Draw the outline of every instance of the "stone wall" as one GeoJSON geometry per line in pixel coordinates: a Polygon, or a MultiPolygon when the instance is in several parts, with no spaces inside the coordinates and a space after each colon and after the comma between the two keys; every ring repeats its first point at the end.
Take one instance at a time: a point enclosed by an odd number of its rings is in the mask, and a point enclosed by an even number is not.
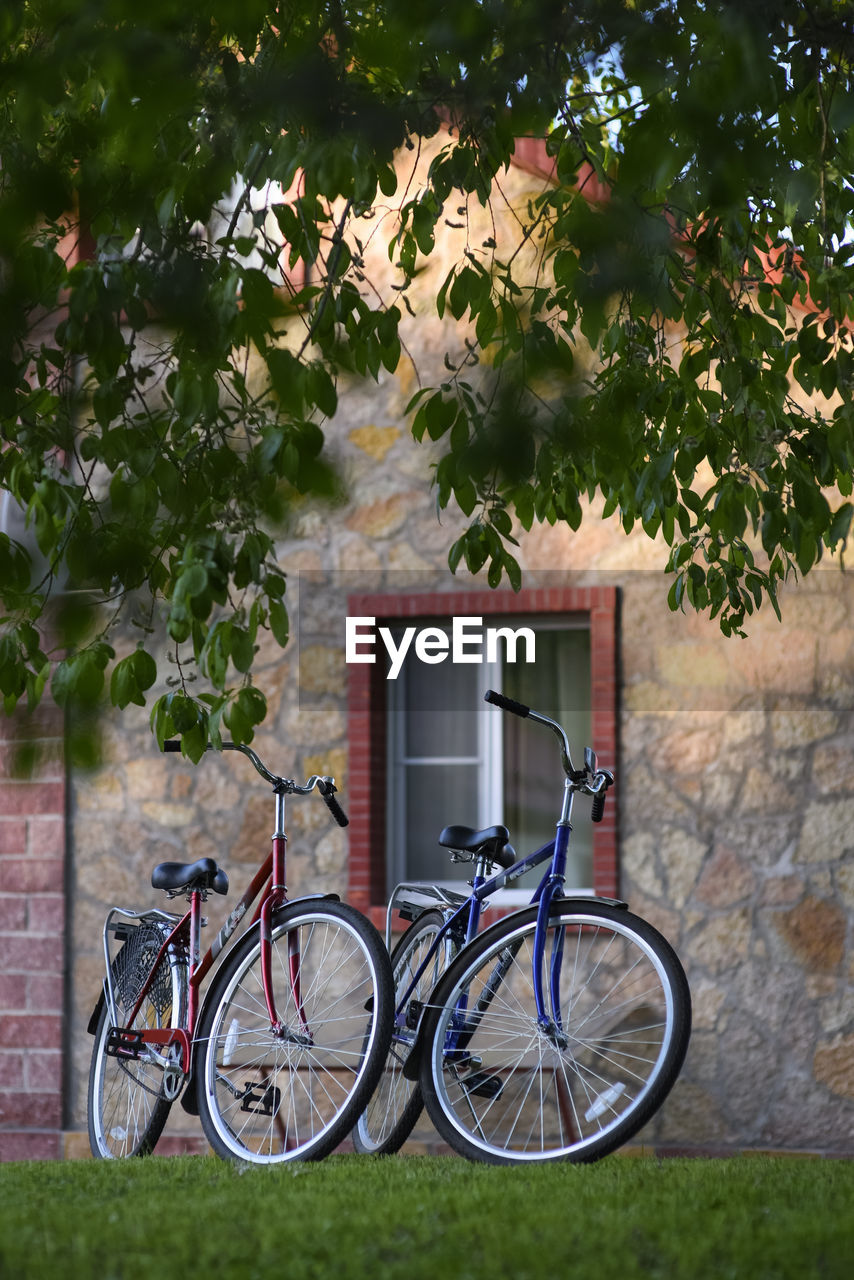
{"type": "Polygon", "coordinates": [[[623,701],[621,862],[626,894],[635,909],[659,925],[676,947],[688,971],[694,1003],[694,1032],[682,1079],[648,1136],[659,1145],[682,1147],[797,1149],[854,1154],[854,586],[837,572],[818,570],[783,598],[783,627],[770,613],[753,623],[748,640],[724,640],[698,619],[663,615],[660,581],[633,579],[625,588],[622,619],[623,701]]]}

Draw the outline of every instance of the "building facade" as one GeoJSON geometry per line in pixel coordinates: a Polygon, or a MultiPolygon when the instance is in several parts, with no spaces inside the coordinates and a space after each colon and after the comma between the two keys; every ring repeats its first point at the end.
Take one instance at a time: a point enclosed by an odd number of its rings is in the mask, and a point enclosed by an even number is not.
{"type": "MultiPolygon", "coordinates": [[[[276,772],[301,777],[317,771],[335,775],[352,822],[345,832],[330,823],[324,806],[307,800],[290,806],[289,893],[336,891],[383,924],[387,889],[402,875],[449,877],[435,838],[446,822],[506,821],[517,849],[536,838],[556,803],[551,765],[525,728],[512,732],[481,695],[493,683],[567,721],[579,752],[589,741],[617,777],[607,821],[594,833],[580,811],[573,887],[623,899],[662,930],[683,960],[692,990],[695,1029],[682,1075],[664,1107],[635,1143],[641,1149],[706,1153],[757,1150],[854,1155],[854,584],[838,569],[820,567],[782,593],[782,625],[768,609],[752,620],[747,639],[725,639],[712,621],[668,611],[664,548],[589,510],[579,531],[545,526],[520,537],[521,593],[447,571],[447,549],[464,525],[452,512],[437,514],[429,467],[438,447],[414,443],[404,411],[419,381],[440,381],[444,351],[462,339],[426,309],[431,287],[461,250],[451,236],[424,273],[422,296],[404,339],[420,356],[374,383],[341,388],[339,414],[327,427],[329,450],[347,498],[336,506],[302,506],[280,548],[294,633],[286,651],[266,641],[255,665],[271,711],[255,745],[276,772]],[[452,647],[454,619],[466,618],[470,648],[482,662],[408,665],[391,681],[382,662],[347,661],[348,619],[359,619],[360,653],[382,658],[380,626],[399,649],[407,627],[443,632],[452,647]],[[510,661],[506,636],[488,650],[487,631],[534,634],[536,662],[510,661]]],[[[49,746],[35,775],[0,780],[0,1159],[52,1158],[85,1154],[90,1017],[104,969],[101,929],[109,905],[159,906],[149,873],[156,861],[213,855],[226,867],[233,887],[228,899],[208,901],[211,937],[270,842],[271,799],[246,762],[232,754],[198,764],[158,754],[143,710],[131,708],[103,720],[104,763],[96,771],[65,773],[60,718],[48,711],[36,726],[3,725],[5,765],[24,730],[49,746]]],[[[199,1123],[175,1106],[159,1151],[202,1150],[199,1123]]],[[[533,161],[507,175],[507,210],[522,206],[542,180],[533,161]]]]}

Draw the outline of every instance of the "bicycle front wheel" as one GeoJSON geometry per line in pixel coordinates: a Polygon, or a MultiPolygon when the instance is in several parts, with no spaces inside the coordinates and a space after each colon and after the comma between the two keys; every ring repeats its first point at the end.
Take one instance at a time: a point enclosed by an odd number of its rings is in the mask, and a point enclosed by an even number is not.
{"type": "MultiPolygon", "coordinates": [[[[167,1098],[166,1050],[141,1047],[137,1057],[117,1057],[107,1052],[109,1033],[113,1025],[106,1000],[102,997],[90,1067],[88,1094],[88,1128],[91,1152],[97,1158],[119,1158],[149,1155],[163,1131],[178,1084],[167,1098]]],[[[129,929],[127,938],[117,953],[112,966],[112,979],[119,1028],[142,1030],[185,1026],[187,999],[187,970],[184,956],[175,947],[168,950],[152,973],[152,967],[170,930],[167,926],[149,920],[129,929]],[[126,1023],[150,974],[151,980],[134,1022],[126,1023]]],[[[173,1079],[178,1065],[172,1064],[173,1079]]]]}
{"type": "Polygon", "coordinates": [[[277,1025],[271,1026],[262,978],[261,946],[257,929],[246,935],[212,986],[198,1032],[203,1055],[198,1084],[199,1111],[206,1137],[217,1155],[262,1164],[324,1157],[346,1136],[377,1082],[389,1047],[393,1014],[393,988],[389,956],[375,927],[351,906],[329,900],[305,901],[285,905],[273,915],[271,967],[277,1025]]]}
{"type": "Polygon", "coordinates": [[[403,1067],[414,1044],[421,1013],[439,979],[445,971],[457,948],[450,936],[446,935],[419,977],[419,973],[445,922],[440,911],[426,911],[405,932],[392,952],[391,959],[395,988],[395,1023],[389,1050],[379,1082],[368,1104],[355,1125],[352,1136],[356,1151],[365,1154],[390,1154],[398,1151],[411,1133],[423,1108],[423,1101],[419,1084],[403,1076],[403,1067]]]}
{"type": "Polygon", "coordinates": [[[528,908],[498,923],[462,951],[438,986],[425,1019],[420,1081],[428,1112],[439,1133],[463,1156],[498,1164],[554,1160],[593,1161],[614,1150],[635,1134],[661,1105],[679,1074],[690,1036],[690,992],[681,964],[669,944],[652,926],[627,911],[604,903],[558,900],[551,909],[541,961],[547,1017],[538,1019],[533,982],[537,907],[528,908]]]}

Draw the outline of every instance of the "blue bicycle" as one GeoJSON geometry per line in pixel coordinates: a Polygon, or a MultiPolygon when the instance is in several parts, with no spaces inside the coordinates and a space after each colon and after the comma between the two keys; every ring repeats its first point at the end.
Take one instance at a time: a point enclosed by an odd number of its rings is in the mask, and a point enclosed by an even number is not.
{"type": "Polygon", "coordinates": [[[691,1003],[687,980],[675,952],[659,932],[615,900],[563,896],[574,797],[592,796],[592,821],[601,821],[613,774],[599,767],[590,747],[580,770],[573,767],[566,733],[555,720],[491,690],[485,701],[551,729],[558,739],[565,778],[562,806],[554,840],[518,861],[502,825],[479,830],[457,826],[444,828],[439,840],[455,860],[472,862],[471,894],[464,896],[437,886],[399,884],[388,905],[388,933],[394,911],[413,921],[392,954],[396,1010],[393,1037],[382,1078],[352,1134],[357,1151],[384,1154],[398,1150],[411,1132],[424,1105],[439,1134],[462,1156],[493,1163],[563,1160],[583,1162],[600,1159],[632,1138],[660,1107],[678,1076],[690,1039],[691,1003]],[[489,897],[542,863],[549,863],[528,907],[510,914],[479,934],[482,910],[489,897]]]}

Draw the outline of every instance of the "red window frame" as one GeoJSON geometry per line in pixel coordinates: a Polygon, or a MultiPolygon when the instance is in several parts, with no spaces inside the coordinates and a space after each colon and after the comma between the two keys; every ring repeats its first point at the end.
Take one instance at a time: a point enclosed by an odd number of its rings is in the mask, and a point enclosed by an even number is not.
{"type": "MultiPolygon", "coordinates": [[[[348,597],[348,616],[376,617],[378,627],[400,620],[460,616],[580,614],[589,622],[591,643],[591,740],[602,766],[615,769],[617,753],[617,629],[618,592],[613,586],[526,588],[517,593],[500,590],[467,590],[396,594],[378,593],[355,594],[348,597]]],[[[348,901],[371,917],[378,926],[385,924],[386,882],[386,806],[387,760],[386,680],[381,664],[351,664],[348,668],[348,730],[349,760],[347,790],[350,845],[348,873],[348,901]]],[[[593,829],[593,890],[598,896],[618,897],[617,787],[610,796],[603,821],[593,829]]]]}

